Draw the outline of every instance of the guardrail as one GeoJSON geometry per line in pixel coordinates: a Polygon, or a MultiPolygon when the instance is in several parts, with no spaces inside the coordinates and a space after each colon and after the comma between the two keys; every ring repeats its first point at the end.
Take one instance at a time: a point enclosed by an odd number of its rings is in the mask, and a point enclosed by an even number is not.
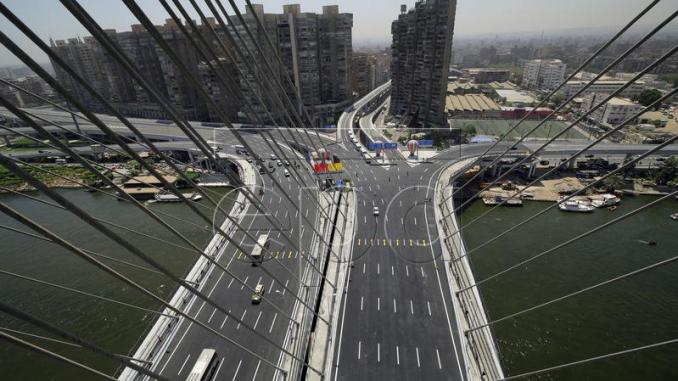
{"type": "Polygon", "coordinates": [[[464,344],[464,348],[466,352],[468,378],[476,380],[500,380],[504,376],[491,328],[487,327],[467,334],[463,331],[488,323],[480,294],[476,287],[472,291],[459,294],[458,291],[476,283],[466,253],[466,249],[460,233],[456,215],[452,212],[454,208],[453,188],[449,180],[459,172],[468,170],[469,166],[475,160],[471,158],[462,161],[451,166],[444,170],[439,179],[435,194],[436,218],[441,237],[452,236],[442,239],[441,245],[446,265],[445,269],[455,302],[454,306],[457,311],[460,338],[464,344]],[[446,219],[441,217],[450,214],[446,219]]]}
{"type": "MultiPolygon", "coordinates": [[[[151,369],[159,363],[179,325],[183,318],[169,308],[165,308],[162,315],[146,331],[140,343],[131,358],[149,362],[139,364],[151,369]]],[[[206,257],[200,256],[184,279],[187,283],[194,284],[200,291],[203,285],[202,281],[207,278],[215,268],[206,257]]],[[[177,309],[185,312],[189,311],[197,297],[184,287],[178,287],[169,303],[177,309]]],[[[211,239],[204,253],[213,259],[218,261],[223,252],[225,237],[217,233],[211,239]]],[[[249,204],[242,192],[240,192],[229,214],[240,221],[249,204]]],[[[127,367],[120,372],[118,379],[122,381],[133,381],[142,380],[148,377],[138,373],[137,371],[127,367]]],[[[239,174],[246,184],[254,184],[256,177],[252,168],[245,169],[243,164],[236,161],[239,169],[239,174]]],[[[232,221],[227,219],[221,226],[223,231],[230,233],[235,231],[232,221]]]]}

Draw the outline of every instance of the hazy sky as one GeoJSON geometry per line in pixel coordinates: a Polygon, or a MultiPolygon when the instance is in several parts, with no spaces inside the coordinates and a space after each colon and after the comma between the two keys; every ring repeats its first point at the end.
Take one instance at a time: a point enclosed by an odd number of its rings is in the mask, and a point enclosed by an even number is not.
{"type": "MultiPolygon", "coordinates": [[[[583,28],[619,26],[631,19],[633,15],[648,4],[650,0],[458,0],[455,35],[462,36],[542,31],[583,28]]],[[[266,12],[279,13],[284,3],[300,3],[303,11],[320,12],[322,5],[339,4],[340,11],[354,13],[354,41],[358,42],[390,40],[390,24],[397,16],[401,4],[413,5],[415,0],[329,0],[325,1],[309,0],[265,0],[264,4],[266,12]]],[[[16,14],[40,36],[46,39],[51,37],[57,39],[87,35],[86,31],[74,19],[57,0],[3,0],[4,4],[16,14]]],[[[129,25],[137,22],[120,0],[79,0],[82,4],[103,27],[129,31],[129,25]]],[[[38,52],[4,17],[0,16],[0,29],[21,46],[29,51],[39,62],[47,62],[46,57],[38,52]]],[[[678,0],[662,0],[639,24],[643,25],[656,24],[672,12],[678,9],[678,0]]],[[[157,0],[136,0],[154,22],[161,23],[167,16],[157,0]]],[[[19,61],[0,46],[0,65],[14,64],[19,61]]],[[[221,0],[227,5],[227,0],[221,0]]],[[[189,7],[188,1],[183,1],[189,7]]],[[[676,20],[671,25],[676,26],[676,20]]]]}

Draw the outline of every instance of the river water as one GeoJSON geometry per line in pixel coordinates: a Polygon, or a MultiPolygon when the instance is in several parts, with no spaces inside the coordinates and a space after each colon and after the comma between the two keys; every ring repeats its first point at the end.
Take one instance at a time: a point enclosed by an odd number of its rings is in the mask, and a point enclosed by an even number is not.
{"type": "MultiPolygon", "coordinates": [[[[0,274],[0,300],[57,325],[116,353],[127,355],[135,348],[138,340],[154,320],[154,314],[90,298],[0,274]]],[[[8,271],[145,307],[154,310],[159,308],[158,304],[93,266],[76,257],[61,247],[0,229],[0,270],[8,271]]],[[[170,233],[133,206],[101,194],[88,193],[81,190],[59,190],[61,194],[95,216],[160,239],[152,240],[124,230],[112,229],[180,276],[184,276],[198,257],[196,253],[171,244],[186,246],[170,233]]],[[[14,195],[0,195],[0,201],[23,213],[79,246],[97,253],[143,265],[141,261],[69,213],[14,195]]],[[[90,374],[4,342],[0,346],[0,380],[88,380],[97,378],[90,374]]],[[[164,212],[183,220],[164,219],[200,247],[205,247],[211,236],[211,226],[182,204],[150,204],[151,210],[164,212]]],[[[156,273],[103,259],[106,263],[162,297],[169,300],[175,289],[169,279],[156,273]]],[[[116,364],[83,350],[32,338],[30,341],[87,364],[110,374],[116,369],[116,364]]],[[[35,328],[0,313],[0,327],[40,334],[45,334],[35,328]]],[[[223,210],[229,211],[233,200],[227,189],[221,189],[213,194],[216,199],[224,197],[223,210]]],[[[28,230],[5,215],[0,212],[0,224],[28,230]]],[[[210,217],[214,214],[208,207],[204,212],[210,217]]],[[[208,205],[208,200],[202,200],[200,205],[208,205]]],[[[29,195],[40,196],[37,192],[29,195]]]]}
{"type": "MultiPolygon", "coordinates": [[[[678,338],[678,264],[667,266],[576,296],[498,323],[493,328],[505,373],[513,375],[666,340],[678,338]]],[[[490,321],[673,256],[678,255],[678,221],[670,220],[669,215],[678,210],[678,202],[671,199],[530,263],[488,281],[479,287],[490,321]],[[656,246],[647,245],[652,240],[657,242],[656,246]]],[[[624,198],[619,209],[613,212],[601,208],[592,214],[576,214],[552,210],[503,238],[469,255],[477,282],[601,224],[654,200],[650,197],[624,198]]],[[[678,345],[674,344],[660,348],[572,367],[524,379],[537,380],[678,380],[678,345]]],[[[528,201],[523,208],[500,208],[466,228],[463,234],[467,249],[472,249],[551,204],[528,201]]],[[[462,215],[463,225],[489,209],[479,201],[470,206],[462,215]]]]}

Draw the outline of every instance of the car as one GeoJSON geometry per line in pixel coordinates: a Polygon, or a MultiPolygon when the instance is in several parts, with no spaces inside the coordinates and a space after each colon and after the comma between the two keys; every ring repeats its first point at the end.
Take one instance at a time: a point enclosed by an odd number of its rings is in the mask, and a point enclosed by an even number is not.
{"type": "Polygon", "coordinates": [[[257,284],[251,298],[252,304],[257,304],[261,303],[261,301],[265,293],[265,288],[263,284],[257,284]]]}
{"type": "Polygon", "coordinates": [[[269,168],[274,168],[274,166],[272,162],[269,162],[268,165],[269,168]]]}
{"type": "Polygon", "coordinates": [[[373,215],[375,216],[379,216],[380,212],[379,207],[375,206],[373,208],[373,215]]]}
{"type": "Polygon", "coordinates": [[[277,164],[278,166],[282,166],[283,164],[283,162],[279,160],[278,159],[277,164]]]}
{"type": "Polygon", "coordinates": [[[253,162],[252,158],[248,158],[246,159],[248,163],[253,163],[253,162]]]}
{"type": "Polygon", "coordinates": [[[284,175],[285,177],[289,177],[290,176],[290,172],[286,169],[285,168],[284,175]]]}
{"type": "Polygon", "coordinates": [[[285,167],[286,166],[290,166],[290,162],[286,160],[284,162],[285,167]]]}
{"type": "Polygon", "coordinates": [[[274,154],[270,154],[270,158],[271,160],[275,160],[277,159],[275,155],[274,154]]]}

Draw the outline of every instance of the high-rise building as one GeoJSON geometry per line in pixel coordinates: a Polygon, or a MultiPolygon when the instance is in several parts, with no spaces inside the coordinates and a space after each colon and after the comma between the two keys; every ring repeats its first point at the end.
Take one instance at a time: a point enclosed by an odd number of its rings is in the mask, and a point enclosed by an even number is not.
{"type": "Polygon", "coordinates": [[[546,60],[544,59],[528,60],[524,66],[522,85],[527,88],[547,91],[554,89],[563,82],[566,70],[566,65],[561,60],[555,59],[546,60]]]}
{"type": "MultiPolygon", "coordinates": [[[[268,61],[279,76],[279,82],[285,86],[288,95],[295,99],[301,99],[301,104],[295,104],[299,112],[303,106],[313,118],[316,127],[335,123],[337,117],[352,100],[351,78],[352,34],[353,19],[351,14],[339,13],[338,6],[324,6],[322,14],[302,12],[298,4],[284,5],[282,14],[265,14],[262,5],[254,4],[254,12],[263,25],[263,29],[259,28],[249,7],[243,17],[265,55],[269,57],[268,61]],[[273,52],[266,42],[264,32],[266,32],[276,48],[273,52]],[[293,84],[293,88],[288,87],[283,75],[289,75],[293,84]],[[282,59],[283,67],[278,67],[276,53],[282,59]]],[[[244,95],[255,105],[262,110],[261,104],[257,100],[257,95],[265,100],[256,83],[258,79],[251,74],[242,78],[244,95]]],[[[251,62],[238,62],[246,73],[253,68],[251,62]]],[[[244,34],[244,25],[234,18],[235,27],[244,34]]],[[[263,77],[272,83],[267,84],[275,87],[269,71],[263,77]]],[[[253,53],[257,51],[253,44],[248,41],[248,45],[253,53]]],[[[265,71],[265,63],[261,62],[260,68],[265,71]]],[[[270,101],[266,101],[267,108],[275,110],[269,106],[270,101]]]]}
{"type": "Polygon", "coordinates": [[[406,6],[401,7],[402,13],[392,25],[393,42],[392,47],[392,79],[391,112],[405,122],[413,126],[426,127],[441,126],[446,125],[445,102],[456,10],[456,0],[423,0],[416,3],[413,9],[406,11],[406,6]]]}
{"type": "Polygon", "coordinates": [[[391,56],[387,53],[377,53],[355,52],[353,54],[352,73],[351,78],[354,95],[363,96],[390,79],[390,70],[391,56]]]}

